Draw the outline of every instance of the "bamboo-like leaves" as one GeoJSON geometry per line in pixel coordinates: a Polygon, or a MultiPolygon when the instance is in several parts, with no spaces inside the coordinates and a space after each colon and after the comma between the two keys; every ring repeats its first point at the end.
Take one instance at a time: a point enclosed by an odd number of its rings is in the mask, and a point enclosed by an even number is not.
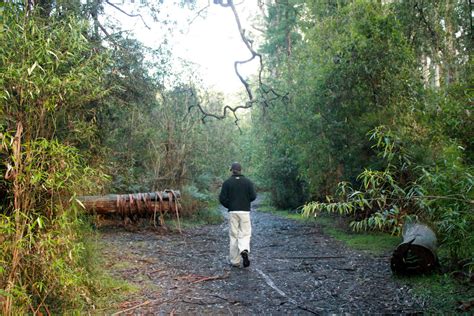
{"type": "MultiPolygon", "coordinates": [[[[375,147],[382,150],[383,157],[389,161],[388,166],[382,171],[365,169],[356,179],[361,183],[359,190],[352,189],[347,183],[340,183],[337,192],[337,202],[319,203],[321,202],[310,202],[303,207],[303,215],[307,216],[316,215],[322,212],[337,213],[344,215],[359,213],[360,214],[366,214],[365,218],[361,220],[351,222],[350,226],[354,231],[371,230],[376,230],[387,231],[397,235],[401,233],[401,228],[403,224],[408,218],[413,218],[410,214],[413,210],[408,209],[417,201],[422,197],[419,187],[413,184],[403,188],[397,181],[397,170],[390,161],[398,161],[396,152],[402,152],[394,145],[396,144],[391,133],[388,131],[386,136],[383,132],[385,130],[381,127],[375,130],[370,137],[376,143],[375,147]]],[[[332,201],[333,197],[326,200],[332,201]]]]}
{"type": "Polygon", "coordinates": [[[76,293],[88,293],[86,273],[80,261],[85,255],[82,236],[78,235],[78,228],[81,223],[71,198],[76,194],[98,188],[97,184],[104,181],[101,173],[88,167],[77,149],[73,147],[70,135],[74,133],[88,135],[86,117],[90,117],[89,103],[103,96],[106,91],[103,86],[101,77],[106,65],[107,56],[96,51],[83,35],[87,30],[87,24],[69,16],[45,20],[32,12],[27,17],[21,12],[6,9],[1,13],[5,23],[0,43],[0,145],[0,156],[2,160],[0,189],[6,189],[6,195],[0,211],[0,286],[7,300],[0,307],[5,314],[25,314],[38,308],[48,298],[72,306],[80,300],[76,293]]]}

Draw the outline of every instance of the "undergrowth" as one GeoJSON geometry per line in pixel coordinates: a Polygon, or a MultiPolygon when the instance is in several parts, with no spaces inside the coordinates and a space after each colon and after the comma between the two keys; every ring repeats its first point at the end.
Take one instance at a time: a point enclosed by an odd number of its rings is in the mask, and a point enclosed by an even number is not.
{"type": "MultiPolygon", "coordinates": [[[[181,228],[190,228],[205,225],[213,225],[222,223],[224,219],[222,214],[218,209],[217,205],[209,204],[208,206],[197,210],[190,214],[186,216],[181,218],[179,223],[181,226],[181,228]]],[[[167,222],[172,229],[178,229],[178,222],[176,219],[167,222]]]]}
{"type": "MultiPolygon", "coordinates": [[[[181,203],[182,209],[181,216],[179,224],[183,227],[194,227],[204,225],[208,225],[219,224],[223,222],[223,217],[219,209],[219,205],[215,196],[207,191],[202,192],[193,186],[185,186],[182,191],[181,203]]],[[[170,222],[172,228],[178,229],[178,221],[174,220],[170,222]]]]}
{"type": "MultiPolygon", "coordinates": [[[[106,262],[104,257],[98,255],[106,245],[101,244],[97,239],[97,234],[89,230],[87,234],[87,239],[85,245],[87,262],[85,264],[88,268],[90,277],[93,281],[92,292],[93,302],[86,309],[91,313],[95,313],[102,314],[102,312],[109,311],[115,308],[118,303],[123,301],[129,296],[139,292],[139,288],[135,285],[124,280],[115,277],[106,269],[104,269],[106,262]]],[[[66,314],[70,313],[74,314],[78,312],[77,310],[69,310],[66,314]]]]}
{"type": "Polygon", "coordinates": [[[474,297],[474,286],[461,282],[456,279],[454,275],[446,274],[433,274],[431,275],[424,275],[408,277],[399,277],[398,280],[412,287],[416,296],[426,302],[427,304],[425,311],[428,314],[442,314],[447,315],[452,314],[456,311],[462,313],[463,309],[458,309],[462,303],[471,301],[474,297]]]}
{"type": "Polygon", "coordinates": [[[472,211],[474,178],[471,166],[463,164],[463,154],[460,146],[448,145],[436,160],[426,165],[417,164],[409,146],[403,138],[382,125],[372,132],[371,139],[376,143],[373,147],[385,161],[386,167],[382,170],[365,169],[358,177],[358,188],[347,182],[340,182],[335,196],[327,196],[325,202],[317,201],[309,202],[302,207],[304,217],[317,216],[323,213],[333,213],[353,217],[350,226],[355,232],[372,231],[389,232],[393,235],[401,235],[405,222],[421,222],[432,228],[436,234],[439,242],[446,250],[446,259],[450,261],[449,268],[453,271],[466,264],[471,274],[474,268],[472,245],[474,240],[474,216],[472,211]]]}

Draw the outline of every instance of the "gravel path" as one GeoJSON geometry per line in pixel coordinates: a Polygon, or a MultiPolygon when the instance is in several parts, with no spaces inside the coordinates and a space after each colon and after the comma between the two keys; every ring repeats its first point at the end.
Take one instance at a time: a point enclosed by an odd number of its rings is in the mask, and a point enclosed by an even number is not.
{"type": "Polygon", "coordinates": [[[424,306],[413,297],[409,288],[402,286],[393,278],[389,265],[389,255],[377,257],[362,252],[349,249],[343,244],[323,234],[317,224],[305,224],[252,210],[253,232],[250,268],[234,268],[227,265],[228,239],[226,222],[220,225],[211,225],[187,230],[181,234],[158,234],[152,231],[128,232],[120,228],[101,230],[101,239],[107,246],[104,250],[108,269],[114,274],[138,286],[141,290],[130,299],[118,305],[116,309],[130,315],[260,315],[307,315],[337,313],[362,314],[410,314],[422,312],[424,306]]]}

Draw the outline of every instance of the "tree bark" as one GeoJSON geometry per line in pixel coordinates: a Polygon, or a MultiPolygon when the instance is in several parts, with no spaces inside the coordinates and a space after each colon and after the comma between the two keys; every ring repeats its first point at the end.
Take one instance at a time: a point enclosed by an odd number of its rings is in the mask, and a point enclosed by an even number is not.
{"type": "Polygon", "coordinates": [[[102,196],[82,196],[78,197],[78,200],[88,213],[95,214],[115,214],[125,216],[133,215],[144,216],[159,213],[172,212],[177,214],[181,210],[181,206],[179,202],[180,195],[180,191],[165,191],[161,192],[138,193],[132,194],[124,194],[118,195],[114,194],[102,196]]]}

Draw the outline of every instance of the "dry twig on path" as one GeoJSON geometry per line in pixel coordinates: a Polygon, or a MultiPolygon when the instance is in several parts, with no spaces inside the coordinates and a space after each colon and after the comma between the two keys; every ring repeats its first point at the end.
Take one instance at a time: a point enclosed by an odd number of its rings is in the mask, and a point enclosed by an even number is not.
{"type": "Polygon", "coordinates": [[[112,316],[120,315],[121,314],[128,312],[135,309],[149,304],[158,300],[148,300],[142,303],[126,309],[124,310],[122,310],[111,315],[112,316]]]}
{"type": "Polygon", "coordinates": [[[204,277],[200,279],[196,280],[192,282],[194,284],[206,281],[221,279],[224,279],[228,277],[229,276],[229,272],[224,273],[226,274],[221,275],[206,277],[204,277]]]}
{"type": "Polygon", "coordinates": [[[194,284],[206,281],[222,279],[226,278],[229,276],[229,272],[227,272],[221,275],[211,276],[205,276],[192,274],[188,275],[180,276],[176,277],[175,280],[187,280],[194,284]]]}

